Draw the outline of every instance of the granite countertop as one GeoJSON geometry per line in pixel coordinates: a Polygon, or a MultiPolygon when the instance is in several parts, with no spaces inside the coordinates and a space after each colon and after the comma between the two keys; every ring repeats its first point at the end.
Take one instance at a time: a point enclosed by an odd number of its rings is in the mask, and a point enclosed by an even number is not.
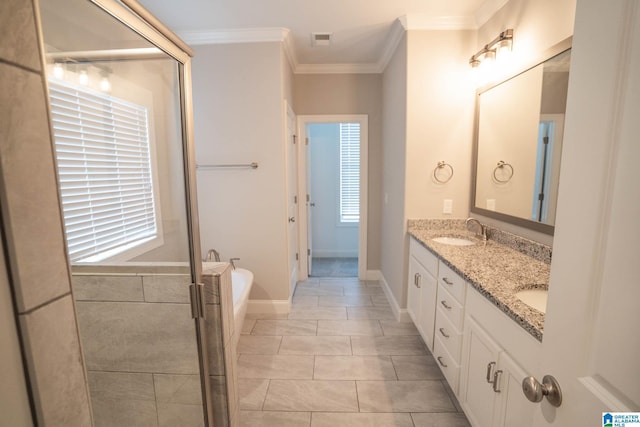
{"type": "Polygon", "coordinates": [[[466,280],[474,288],[538,340],[542,342],[543,328],[545,315],[522,302],[514,295],[519,291],[529,289],[548,288],[550,269],[551,250],[548,246],[542,245],[496,229],[489,228],[489,240],[485,243],[466,230],[463,220],[408,220],[408,231],[416,240],[466,280]],[[433,242],[433,238],[442,236],[459,237],[477,241],[473,246],[456,246],[433,242]]]}

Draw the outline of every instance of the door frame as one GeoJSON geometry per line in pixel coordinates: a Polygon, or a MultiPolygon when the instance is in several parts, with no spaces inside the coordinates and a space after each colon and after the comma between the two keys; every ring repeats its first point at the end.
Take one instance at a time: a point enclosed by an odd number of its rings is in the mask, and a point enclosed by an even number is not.
{"type": "MultiPolygon", "coordinates": [[[[298,115],[297,120],[297,132],[301,145],[308,146],[307,134],[306,129],[308,124],[339,123],[360,123],[360,210],[358,256],[358,278],[366,281],[367,271],[367,237],[368,215],[368,114],[346,114],[344,115],[298,115]]],[[[304,230],[308,230],[307,206],[309,202],[306,198],[308,185],[307,179],[308,173],[307,157],[306,150],[298,150],[298,194],[305,198],[305,203],[298,203],[298,217],[300,218],[299,247],[301,251],[310,249],[307,234],[304,230]]],[[[305,280],[309,277],[308,262],[303,262],[309,255],[308,250],[304,257],[300,257],[299,280],[305,280]]]]}

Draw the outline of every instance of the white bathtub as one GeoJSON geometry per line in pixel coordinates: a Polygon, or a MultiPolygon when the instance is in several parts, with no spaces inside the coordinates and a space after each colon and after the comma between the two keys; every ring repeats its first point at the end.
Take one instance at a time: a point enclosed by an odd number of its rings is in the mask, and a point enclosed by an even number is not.
{"type": "Polygon", "coordinates": [[[232,271],[232,290],[234,310],[235,333],[238,338],[240,335],[247,310],[248,302],[253,280],[253,273],[247,269],[237,268],[232,271]]]}

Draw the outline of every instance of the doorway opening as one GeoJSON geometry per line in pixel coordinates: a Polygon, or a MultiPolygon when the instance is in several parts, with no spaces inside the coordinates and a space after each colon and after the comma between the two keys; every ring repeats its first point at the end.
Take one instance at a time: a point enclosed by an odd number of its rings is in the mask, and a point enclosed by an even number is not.
{"type": "Polygon", "coordinates": [[[300,175],[301,183],[300,188],[306,188],[306,205],[301,207],[301,248],[307,248],[307,262],[302,262],[302,270],[306,270],[303,276],[326,277],[357,277],[364,279],[366,275],[366,167],[367,126],[366,116],[316,116],[314,117],[301,117],[299,124],[305,145],[304,155],[300,156],[301,160],[300,175]]]}

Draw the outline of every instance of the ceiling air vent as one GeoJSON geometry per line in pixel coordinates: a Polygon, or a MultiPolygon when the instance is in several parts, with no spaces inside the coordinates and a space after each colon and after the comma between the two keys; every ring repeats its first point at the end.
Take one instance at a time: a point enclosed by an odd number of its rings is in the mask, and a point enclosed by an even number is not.
{"type": "Polygon", "coordinates": [[[311,42],[312,46],[327,46],[331,44],[331,40],[332,34],[330,33],[312,33],[311,36],[311,42]]]}

